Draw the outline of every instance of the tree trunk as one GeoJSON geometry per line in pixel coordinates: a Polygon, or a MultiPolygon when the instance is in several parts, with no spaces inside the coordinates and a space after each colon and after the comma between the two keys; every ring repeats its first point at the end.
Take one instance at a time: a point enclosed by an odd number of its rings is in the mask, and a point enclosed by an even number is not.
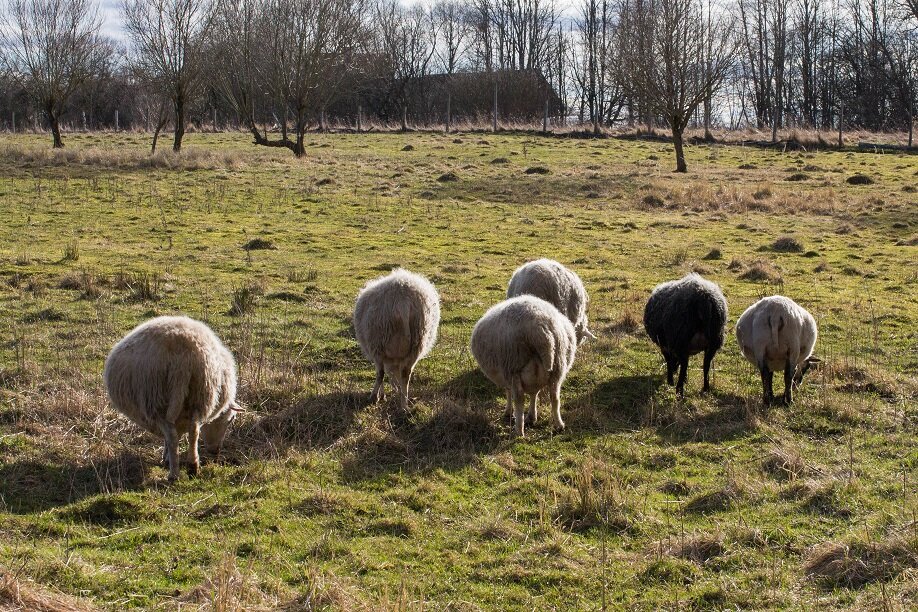
{"type": "Polygon", "coordinates": [[[687,167],[684,154],[683,145],[683,128],[681,126],[673,125],[672,128],[673,141],[675,150],[676,160],[676,172],[683,173],[687,172],[687,167]]]}
{"type": "Polygon", "coordinates": [[[446,133],[450,133],[451,111],[451,93],[447,91],[446,114],[445,125],[445,129],[446,133]]]}
{"type": "Polygon", "coordinates": [[[175,99],[174,103],[175,109],[175,128],[173,146],[173,152],[181,152],[182,141],[185,130],[185,103],[184,96],[178,95],[175,99]]]}
{"type": "Polygon", "coordinates": [[[156,125],[153,137],[151,149],[151,155],[155,154],[159,136],[161,131],[164,127],[167,121],[168,120],[164,119],[159,119],[156,125]]]}
{"type": "Polygon", "coordinates": [[[544,134],[548,132],[549,114],[549,101],[547,97],[546,98],[544,105],[543,126],[542,130],[544,134]]]}
{"type": "Polygon", "coordinates": [[[64,147],[61,137],[59,122],[58,118],[52,111],[48,111],[48,115],[53,139],[53,148],[57,149],[64,147]]]}

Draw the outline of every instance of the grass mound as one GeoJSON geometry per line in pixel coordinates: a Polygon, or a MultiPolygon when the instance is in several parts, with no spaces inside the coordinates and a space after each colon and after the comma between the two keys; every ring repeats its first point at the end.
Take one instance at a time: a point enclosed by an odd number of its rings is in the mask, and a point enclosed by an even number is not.
{"type": "Polygon", "coordinates": [[[276,247],[273,242],[267,239],[259,238],[254,238],[246,242],[242,247],[242,249],[247,251],[262,250],[276,250],[276,247]]]}
{"type": "Polygon", "coordinates": [[[875,181],[870,176],[862,174],[856,174],[847,178],[846,182],[851,185],[872,185],[875,181]]]}
{"type": "Polygon", "coordinates": [[[847,542],[828,542],[819,546],[811,552],[804,565],[804,570],[807,575],[826,587],[837,587],[860,588],[873,582],[891,580],[907,569],[918,569],[918,538],[894,535],[875,542],[858,539],[847,542]]]}
{"type": "Polygon", "coordinates": [[[771,244],[771,249],[776,252],[789,253],[802,253],[804,250],[804,245],[799,239],[793,236],[781,236],[771,244]]]}

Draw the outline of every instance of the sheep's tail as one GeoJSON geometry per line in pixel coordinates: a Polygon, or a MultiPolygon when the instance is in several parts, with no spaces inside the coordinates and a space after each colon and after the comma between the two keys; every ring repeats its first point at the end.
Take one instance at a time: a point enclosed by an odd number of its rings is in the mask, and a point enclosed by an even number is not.
{"type": "Polygon", "coordinates": [[[547,333],[545,336],[545,341],[538,352],[538,356],[542,366],[546,372],[554,371],[556,351],[557,353],[556,339],[554,333],[547,333]]]}
{"type": "Polygon", "coordinates": [[[779,346],[779,333],[783,330],[785,323],[783,315],[779,315],[776,323],[773,318],[774,317],[769,316],[768,321],[772,345],[775,347],[779,346]]]}

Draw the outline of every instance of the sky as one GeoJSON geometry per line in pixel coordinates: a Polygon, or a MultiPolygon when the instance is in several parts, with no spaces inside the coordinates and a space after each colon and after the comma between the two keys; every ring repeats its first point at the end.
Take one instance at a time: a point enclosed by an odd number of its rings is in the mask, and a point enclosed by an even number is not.
{"type": "Polygon", "coordinates": [[[100,11],[103,18],[103,24],[102,33],[117,41],[123,40],[123,35],[119,11],[119,0],[101,0],[100,7],[100,11]]]}

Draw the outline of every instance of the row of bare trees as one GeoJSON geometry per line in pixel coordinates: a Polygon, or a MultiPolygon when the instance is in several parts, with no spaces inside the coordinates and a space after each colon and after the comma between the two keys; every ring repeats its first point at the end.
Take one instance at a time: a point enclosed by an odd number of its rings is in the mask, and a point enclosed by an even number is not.
{"type": "Polygon", "coordinates": [[[27,97],[51,128],[55,146],[62,146],[59,124],[76,99],[100,104],[91,92],[105,91],[118,99],[124,119],[152,130],[154,146],[162,128],[174,125],[173,149],[179,151],[189,118],[200,122],[207,108],[228,115],[261,145],[284,147],[302,156],[306,130],[317,123],[324,129],[331,113],[355,113],[352,100],[359,100],[357,110],[408,128],[410,115],[429,88],[442,87],[444,100],[437,101],[448,130],[452,116],[453,79],[462,74],[531,71],[543,76],[560,100],[559,119],[574,118],[596,130],[619,123],[663,125],[672,130],[679,169],[685,169],[681,136],[689,125],[703,126],[708,136],[712,125],[771,127],[773,136],[784,126],[830,127],[841,122],[877,130],[912,126],[918,83],[918,0],[578,0],[573,8],[556,0],[438,0],[432,4],[407,5],[397,0],[120,0],[125,39],[117,45],[100,34],[101,20],[94,0],[0,0],[0,69],[0,112],[27,97]],[[115,79],[130,96],[115,96],[100,84],[115,79]]]}

